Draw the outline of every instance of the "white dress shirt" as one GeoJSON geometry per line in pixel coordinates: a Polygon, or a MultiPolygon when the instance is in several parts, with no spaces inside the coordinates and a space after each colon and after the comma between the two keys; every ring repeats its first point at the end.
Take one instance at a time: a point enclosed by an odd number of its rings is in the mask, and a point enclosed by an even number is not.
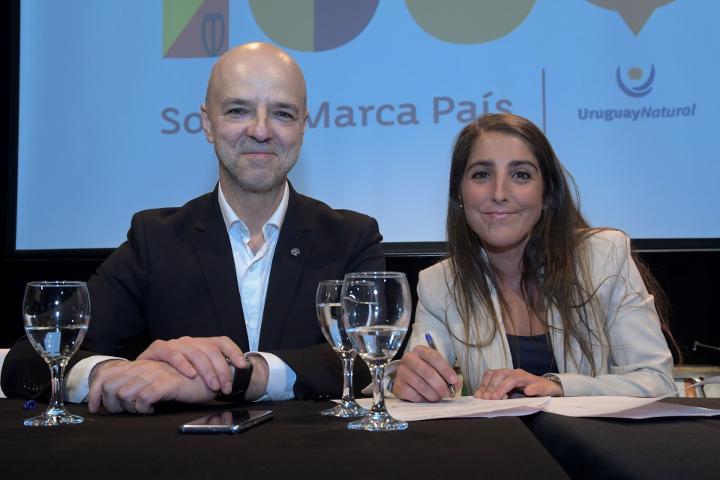
{"type": "MultiPolygon", "coordinates": [[[[268,364],[269,369],[268,384],[264,396],[259,399],[276,401],[294,398],[293,386],[296,380],[296,373],[277,356],[266,352],[257,352],[258,347],[268,282],[272,263],[272,259],[289,201],[289,188],[286,181],[281,202],[271,216],[263,226],[263,243],[257,252],[253,253],[249,246],[250,235],[247,227],[228,204],[220,186],[218,186],[218,198],[220,207],[230,240],[249,344],[250,353],[262,356],[268,364]]],[[[118,357],[98,355],[81,360],[69,371],[66,380],[66,398],[68,402],[80,403],[86,401],[89,390],[89,376],[92,368],[100,362],[118,357]]]]}
{"type": "Polygon", "coordinates": [[[289,201],[289,188],[286,181],[282,199],[277,208],[263,226],[263,244],[254,254],[249,246],[250,234],[247,227],[228,204],[220,185],[218,195],[220,207],[230,240],[245,321],[250,351],[260,355],[266,360],[269,368],[268,384],[265,396],[260,400],[286,400],[294,397],[293,389],[296,378],[296,374],[288,365],[275,355],[264,352],[257,352],[268,283],[275,249],[289,201]]]}

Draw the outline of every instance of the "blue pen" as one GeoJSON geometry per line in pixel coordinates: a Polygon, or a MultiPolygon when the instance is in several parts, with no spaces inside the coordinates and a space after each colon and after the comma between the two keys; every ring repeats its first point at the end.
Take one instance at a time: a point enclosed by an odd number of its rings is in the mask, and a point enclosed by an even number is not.
{"type": "MultiPolygon", "coordinates": [[[[428,332],[426,333],[425,334],[425,338],[427,343],[429,347],[436,351],[438,350],[432,337],[430,333],[428,332]]],[[[450,397],[453,398],[456,396],[456,391],[454,385],[448,383],[448,388],[450,393],[450,397]]]]}

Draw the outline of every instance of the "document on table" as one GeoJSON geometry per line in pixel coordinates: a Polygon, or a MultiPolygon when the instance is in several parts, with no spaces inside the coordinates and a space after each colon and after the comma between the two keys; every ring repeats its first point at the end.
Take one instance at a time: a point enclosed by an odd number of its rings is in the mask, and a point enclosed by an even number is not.
{"type": "MultiPolygon", "coordinates": [[[[603,417],[633,419],[686,416],[720,416],[720,410],[657,401],[662,398],[643,398],[615,396],[569,397],[530,397],[501,400],[483,400],[468,396],[453,399],[447,399],[434,403],[418,403],[408,402],[395,398],[386,398],[385,403],[390,414],[398,420],[407,421],[447,418],[518,416],[532,414],[540,411],[574,417],[603,417]]],[[[357,400],[363,407],[368,408],[372,405],[372,399],[366,398],[357,400]]],[[[697,384],[720,383],[720,377],[712,377],[697,384]]]]}
{"type": "MultiPolygon", "coordinates": [[[[453,399],[446,399],[433,403],[428,402],[422,403],[407,402],[396,398],[385,398],[385,404],[388,411],[394,418],[403,421],[409,421],[446,418],[471,417],[483,417],[488,418],[502,416],[520,416],[540,412],[552,397],[529,397],[504,400],[483,400],[468,396],[464,396],[453,399]]],[[[372,405],[372,399],[367,398],[356,400],[364,407],[369,409],[372,405]]]]}
{"type": "Polygon", "coordinates": [[[665,402],[658,402],[659,398],[644,398],[613,396],[594,396],[592,397],[561,397],[553,398],[543,410],[546,412],[575,417],[598,417],[632,419],[641,419],[663,417],[692,416],[713,416],[720,415],[720,410],[665,402]]]}

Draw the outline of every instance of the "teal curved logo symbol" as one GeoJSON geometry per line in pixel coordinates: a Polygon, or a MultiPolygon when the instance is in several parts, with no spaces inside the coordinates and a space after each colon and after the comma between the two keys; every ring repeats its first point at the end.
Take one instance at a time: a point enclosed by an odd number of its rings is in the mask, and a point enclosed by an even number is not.
{"type": "Polygon", "coordinates": [[[618,65],[616,72],[616,80],[619,88],[627,95],[634,98],[638,98],[646,96],[652,91],[656,73],[654,65],[651,65],[650,71],[646,74],[641,67],[632,67],[624,75],[618,65]]]}
{"type": "Polygon", "coordinates": [[[378,5],[378,0],[250,0],[249,4],[257,24],[269,38],[281,46],[298,51],[326,51],[342,46],[356,38],[366,27],[373,17],[378,5]]]}
{"type": "Polygon", "coordinates": [[[527,18],[535,4],[536,0],[486,0],[482,1],[472,0],[405,0],[407,9],[417,24],[430,35],[442,41],[458,44],[472,44],[485,43],[501,38],[513,31],[527,18]]]}

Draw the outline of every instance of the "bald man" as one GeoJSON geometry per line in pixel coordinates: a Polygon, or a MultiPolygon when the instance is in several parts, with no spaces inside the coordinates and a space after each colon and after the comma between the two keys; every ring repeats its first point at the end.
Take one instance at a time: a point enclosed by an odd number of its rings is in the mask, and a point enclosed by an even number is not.
{"type": "MultiPolygon", "coordinates": [[[[347,272],[384,270],[385,263],[376,220],[355,212],[335,209],[295,192],[286,177],[299,157],[307,117],[306,88],[302,72],[289,55],[268,43],[249,43],[226,52],[213,67],[201,111],[204,131],[219,160],[219,181],[215,190],[180,207],[142,211],[133,216],[127,240],[100,266],[89,282],[92,305],[91,323],[81,351],[74,357],[67,377],[69,401],[87,401],[92,413],[102,407],[111,412],[151,413],[158,401],[205,402],[218,398],[237,400],[278,400],[339,395],[343,384],[340,360],[324,340],[315,313],[315,291],[320,280],[342,278],[347,272]]],[[[48,368],[24,338],[12,348],[2,367],[2,391],[31,398],[46,396],[49,384],[48,368]]],[[[370,382],[366,368],[357,361],[357,386],[370,382]]]]}

